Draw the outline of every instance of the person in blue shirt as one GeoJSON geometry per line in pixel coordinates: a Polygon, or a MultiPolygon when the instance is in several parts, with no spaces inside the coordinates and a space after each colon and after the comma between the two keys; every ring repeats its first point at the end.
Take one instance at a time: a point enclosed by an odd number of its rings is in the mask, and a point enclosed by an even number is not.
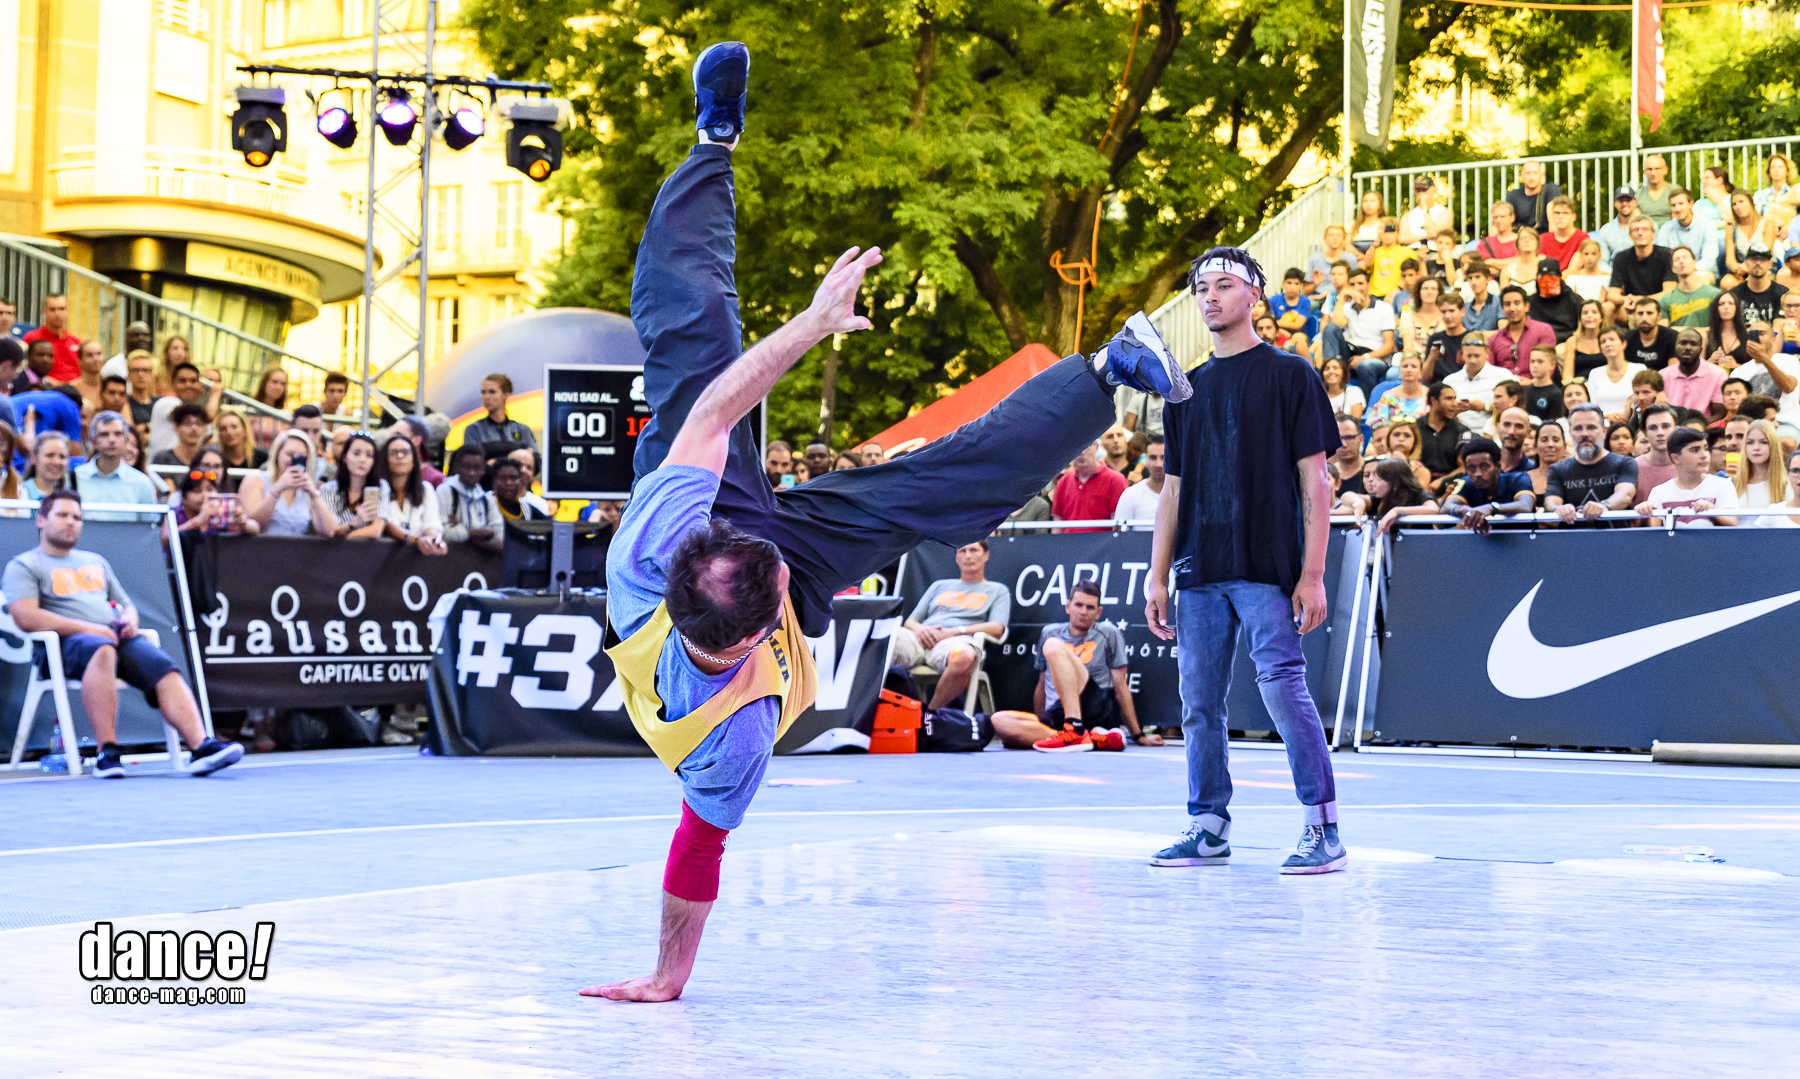
{"type": "Polygon", "coordinates": [[[82,403],[78,391],[67,385],[57,385],[51,388],[12,394],[11,402],[23,428],[32,428],[33,433],[54,430],[64,435],[77,448],[84,434],[81,413],[82,403]]]}
{"type": "Polygon", "coordinates": [[[1281,292],[1269,299],[1269,306],[1278,326],[1291,332],[1303,332],[1309,342],[1317,339],[1319,324],[1310,299],[1300,293],[1305,283],[1305,276],[1299,268],[1289,268],[1284,275],[1281,292]],[[1302,325],[1294,326],[1284,322],[1284,317],[1291,312],[1297,313],[1304,321],[1302,325]]]}
{"type": "Polygon", "coordinates": [[[1452,489],[1443,506],[1443,513],[1460,518],[1457,527],[1485,535],[1491,528],[1490,517],[1500,514],[1531,513],[1535,505],[1535,496],[1530,475],[1526,472],[1504,472],[1500,471],[1501,447],[1490,438],[1473,438],[1462,445],[1458,452],[1465,474],[1452,489]]]}
{"type": "Polygon", "coordinates": [[[1721,240],[1719,231],[1715,224],[1701,219],[1696,213],[1694,200],[1686,189],[1676,188],[1670,195],[1672,218],[1661,226],[1656,233],[1656,245],[1671,250],[1684,245],[1694,253],[1697,265],[1709,271],[1714,268],[1720,254],[1721,240]]]}

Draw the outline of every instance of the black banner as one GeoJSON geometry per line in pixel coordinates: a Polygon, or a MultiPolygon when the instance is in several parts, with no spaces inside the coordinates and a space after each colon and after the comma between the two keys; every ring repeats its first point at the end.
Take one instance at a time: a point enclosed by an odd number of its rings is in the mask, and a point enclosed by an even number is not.
{"type": "MultiPolygon", "coordinates": [[[[1128,652],[1131,687],[1140,724],[1158,726],[1179,726],[1181,714],[1177,662],[1179,641],[1163,641],[1151,634],[1143,613],[1153,533],[1145,531],[1050,534],[1020,533],[994,536],[986,578],[1008,586],[1012,593],[1012,613],[1006,643],[991,647],[985,668],[993,683],[996,708],[1030,711],[1039,673],[1033,664],[1043,626],[1065,622],[1069,588],[1085,577],[1100,582],[1104,619],[1122,629],[1128,652]]],[[[1324,584],[1331,603],[1327,625],[1303,639],[1308,685],[1327,727],[1333,721],[1345,642],[1354,637],[1349,626],[1354,577],[1340,572],[1345,560],[1360,557],[1360,532],[1332,529],[1324,584]]],[[[1274,726],[1260,697],[1247,647],[1240,641],[1228,701],[1232,730],[1270,730],[1274,726]]],[[[931,581],[958,576],[951,548],[928,543],[910,553],[901,581],[908,615],[931,581]]]]}
{"type": "MultiPolygon", "coordinates": [[[[457,597],[445,613],[430,682],[433,720],[428,737],[432,752],[445,755],[596,756],[649,756],[650,752],[624,711],[622,690],[602,649],[606,599],[601,594],[572,592],[567,596],[514,592],[474,592],[457,597]]],[[[776,746],[776,753],[804,752],[844,744],[829,732],[853,727],[871,712],[882,683],[900,603],[896,597],[852,597],[834,599],[834,620],[824,636],[810,639],[818,673],[818,699],[776,746]]]]}
{"type": "Polygon", "coordinates": [[[208,538],[195,558],[218,585],[214,592],[215,610],[200,617],[201,650],[213,709],[264,707],[295,708],[424,702],[434,640],[426,622],[440,599],[458,588],[485,589],[500,579],[500,556],[470,544],[451,544],[448,556],[427,556],[390,540],[351,541],[310,538],[221,536],[208,538]]]}
{"type": "MultiPolygon", "coordinates": [[[[192,686],[192,670],[170,566],[160,538],[159,521],[147,523],[89,520],[84,524],[79,548],[107,558],[140,616],[140,626],[157,631],[161,646],[192,686]]],[[[0,613],[0,730],[4,730],[5,753],[10,753],[28,681],[32,649],[9,617],[0,613]]],[[[133,689],[119,694],[118,730],[120,744],[161,744],[165,738],[161,716],[133,689]]],[[[0,518],[0,563],[37,545],[38,535],[33,518],[0,518]]],[[[45,695],[27,749],[49,748],[54,711],[49,695],[45,695]]],[[[92,737],[78,693],[68,694],[79,737],[92,737]]]]}
{"type": "Polygon", "coordinates": [[[1739,528],[1513,532],[1480,537],[1458,532],[1405,532],[1394,542],[1378,712],[1364,726],[1385,740],[1633,748],[1647,748],[1654,742],[1800,744],[1800,675],[1790,644],[1800,633],[1800,595],[1793,566],[1800,551],[1800,534],[1784,529],[1739,528]]]}

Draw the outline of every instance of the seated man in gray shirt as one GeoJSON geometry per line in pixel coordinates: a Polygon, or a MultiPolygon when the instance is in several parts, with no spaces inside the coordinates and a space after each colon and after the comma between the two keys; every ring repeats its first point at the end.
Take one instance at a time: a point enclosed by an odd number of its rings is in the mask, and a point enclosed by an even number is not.
{"type": "Polygon", "coordinates": [[[909,668],[925,663],[941,674],[929,705],[932,709],[959,704],[967,690],[982,646],[973,639],[977,633],[998,639],[1004,635],[1010,618],[1010,592],[1004,585],[985,580],[984,570],[990,555],[988,541],[981,539],[956,550],[959,578],[933,581],[903,626],[895,632],[893,661],[909,668]]]}
{"type": "Polygon", "coordinates": [[[61,663],[67,679],[80,680],[82,702],[99,748],[94,774],[102,778],[120,778],[125,774],[115,736],[119,679],[138,689],[193,751],[186,771],[205,776],[240,760],[244,746],[207,737],[192,693],[168,656],[138,633],[138,615],[106,558],[75,549],[82,531],[83,514],[80,494],[67,488],[47,493],[35,512],[41,545],[11,559],[0,578],[9,614],[23,632],[54,631],[61,637],[61,663]]]}
{"type": "Polygon", "coordinates": [[[1069,622],[1044,626],[1035,665],[1041,673],[1034,696],[1034,713],[999,711],[991,719],[1006,748],[1058,752],[1073,752],[1097,749],[1123,751],[1127,734],[1140,745],[1162,746],[1161,735],[1143,733],[1138,724],[1128,679],[1127,651],[1122,632],[1112,624],[1099,622],[1101,611],[1100,587],[1089,577],[1075,583],[1066,606],[1069,622]]]}

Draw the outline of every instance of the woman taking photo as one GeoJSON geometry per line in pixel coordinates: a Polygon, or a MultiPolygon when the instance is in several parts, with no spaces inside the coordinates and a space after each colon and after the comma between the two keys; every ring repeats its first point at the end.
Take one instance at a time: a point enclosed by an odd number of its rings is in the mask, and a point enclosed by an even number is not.
{"type": "MultiPolygon", "coordinates": [[[[286,371],[278,366],[264,371],[259,380],[253,396],[257,402],[276,409],[286,410],[289,380],[286,371]]],[[[281,431],[287,428],[287,422],[273,416],[258,414],[251,418],[250,427],[256,448],[266,450],[281,431]]]]}
{"type": "Polygon", "coordinates": [[[1729,370],[1749,362],[1746,320],[1735,295],[1730,292],[1722,292],[1714,298],[1710,308],[1705,350],[1710,361],[1729,370]]]}
{"type": "Polygon", "coordinates": [[[1766,420],[1755,420],[1746,436],[1741,461],[1733,479],[1741,509],[1759,509],[1781,505],[1788,500],[1787,472],[1778,466],[1780,450],[1780,436],[1774,424],[1766,420]]]}
{"type": "Polygon", "coordinates": [[[1414,421],[1424,416],[1428,409],[1426,389],[1421,380],[1423,361],[1418,355],[1406,355],[1399,362],[1401,384],[1385,391],[1372,407],[1370,414],[1372,424],[1389,424],[1399,420],[1414,421]]]}
{"type": "Polygon", "coordinates": [[[58,431],[45,431],[36,437],[22,485],[24,498],[34,503],[40,502],[44,495],[55,489],[68,487],[70,448],[67,438],[58,431]]]}
{"type": "Polygon", "coordinates": [[[1580,307],[1576,329],[1561,346],[1560,381],[1566,385],[1576,378],[1587,378],[1594,369],[1604,366],[1607,362],[1599,343],[1599,332],[1603,323],[1603,307],[1596,299],[1585,300],[1580,307]]]}
{"type": "Polygon", "coordinates": [[[442,523],[437,499],[424,482],[414,446],[407,435],[397,433],[386,440],[377,459],[380,465],[381,515],[386,524],[386,534],[416,548],[421,554],[442,555],[448,552],[442,540],[442,523]]]}
{"type": "Polygon", "coordinates": [[[1418,425],[1412,421],[1401,421],[1391,425],[1388,430],[1387,457],[1407,462],[1421,487],[1428,487],[1431,482],[1430,472],[1419,459],[1422,448],[1422,440],[1418,425]]]}
{"type": "Polygon", "coordinates": [[[1591,402],[1601,406],[1609,423],[1629,420],[1633,376],[1647,368],[1642,364],[1627,362],[1623,335],[1617,327],[1609,326],[1598,333],[1599,346],[1605,365],[1591,370],[1586,377],[1586,391],[1591,402]]]}
{"type": "MultiPolygon", "coordinates": [[[[207,467],[197,459],[194,467],[182,476],[177,485],[178,498],[173,512],[179,532],[190,533],[256,534],[256,522],[246,517],[240,500],[222,494],[217,485],[220,474],[219,469],[207,467]]],[[[164,538],[167,542],[167,526],[165,522],[164,538]]]]}
{"type": "Polygon", "coordinates": [[[1368,493],[1367,510],[1358,517],[1375,516],[1379,523],[1378,534],[1387,534],[1402,516],[1437,514],[1439,510],[1438,503],[1430,497],[1406,462],[1389,457],[1372,463],[1372,468],[1364,468],[1364,482],[1368,493]]]}
{"type": "Polygon", "coordinates": [[[1555,422],[1546,422],[1539,427],[1535,435],[1534,452],[1538,466],[1528,472],[1535,492],[1539,499],[1543,498],[1549,467],[1567,457],[1567,439],[1561,425],[1555,422]]]}
{"type": "Polygon", "coordinates": [[[336,520],[312,477],[314,450],[310,439],[304,432],[288,429],[275,438],[265,470],[244,478],[239,492],[249,517],[255,520],[262,535],[276,536],[335,535],[336,520]]]}
{"type": "Polygon", "coordinates": [[[1366,408],[1366,399],[1361,389],[1350,379],[1346,363],[1341,357],[1329,357],[1324,360],[1320,368],[1320,373],[1326,387],[1330,406],[1334,413],[1343,413],[1360,421],[1366,408]]]}
{"type": "MultiPolygon", "coordinates": [[[[218,442],[227,469],[259,469],[264,467],[268,459],[268,451],[251,445],[250,428],[244,414],[234,409],[220,411],[216,422],[218,442]]],[[[241,486],[241,478],[228,475],[220,480],[220,491],[227,493],[237,493],[241,486]]]]}
{"type": "Polygon", "coordinates": [[[385,489],[374,474],[378,453],[376,441],[366,432],[357,431],[348,435],[338,459],[335,478],[321,485],[321,493],[335,517],[337,538],[373,539],[385,534],[387,523],[382,514],[386,506],[385,489]]]}

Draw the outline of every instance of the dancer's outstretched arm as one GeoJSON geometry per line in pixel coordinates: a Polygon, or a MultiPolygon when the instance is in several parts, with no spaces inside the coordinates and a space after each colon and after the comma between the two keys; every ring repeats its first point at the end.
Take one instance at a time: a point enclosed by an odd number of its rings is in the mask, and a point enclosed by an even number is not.
{"type": "Polygon", "coordinates": [[[722,476],[729,454],[729,438],[732,428],[762,400],[778,381],[808,350],[831,335],[871,328],[869,320],[854,313],[854,304],[867,270],[883,261],[879,247],[860,253],[854,246],[840,256],[819,287],[808,309],[745,352],[701,394],[674,440],[663,464],[699,466],[722,476]]]}

